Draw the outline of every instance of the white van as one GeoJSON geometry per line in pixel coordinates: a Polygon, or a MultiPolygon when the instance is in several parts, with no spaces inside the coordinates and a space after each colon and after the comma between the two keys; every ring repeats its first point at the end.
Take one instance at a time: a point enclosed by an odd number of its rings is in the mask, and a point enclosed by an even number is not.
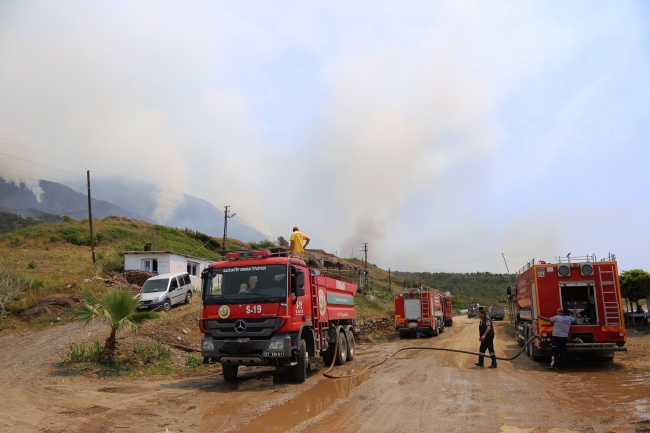
{"type": "Polygon", "coordinates": [[[160,308],[165,311],[169,311],[172,306],[183,302],[188,304],[192,302],[192,284],[189,274],[185,273],[171,273],[158,275],[150,278],[146,281],[139,293],[141,297],[140,304],[137,309],[160,308]]]}

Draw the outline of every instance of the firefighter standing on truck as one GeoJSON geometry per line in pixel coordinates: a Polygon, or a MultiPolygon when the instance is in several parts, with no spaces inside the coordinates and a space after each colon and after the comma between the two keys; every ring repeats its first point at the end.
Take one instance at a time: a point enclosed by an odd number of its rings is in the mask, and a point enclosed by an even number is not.
{"type": "Polygon", "coordinates": [[[301,257],[306,247],[310,241],[309,237],[303,233],[299,231],[298,227],[294,227],[293,232],[290,238],[290,245],[289,249],[294,252],[301,257]],[[303,244],[303,241],[307,241],[303,244]]]}
{"type": "Polygon", "coordinates": [[[479,326],[480,340],[481,342],[479,350],[479,357],[478,362],[474,364],[480,367],[484,367],[484,352],[488,349],[492,362],[492,363],[488,368],[497,368],[496,358],[493,341],[494,339],[494,332],[492,320],[486,316],[486,312],[483,310],[479,310],[478,314],[480,319],[479,326]]]}

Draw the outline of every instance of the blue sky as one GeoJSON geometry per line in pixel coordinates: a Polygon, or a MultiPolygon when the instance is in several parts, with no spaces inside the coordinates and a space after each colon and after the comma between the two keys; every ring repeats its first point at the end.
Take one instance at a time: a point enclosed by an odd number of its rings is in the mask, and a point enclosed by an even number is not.
{"type": "MultiPolygon", "coordinates": [[[[617,253],[621,268],[650,268],[648,213],[650,105],[650,9],[645,2],[308,2],[54,2],[0,1],[0,136],[170,190],[191,193],[219,205],[230,204],[240,217],[272,236],[287,235],[296,224],[313,238],[313,246],[348,255],[363,242],[370,242],[371,262],[395,269],[446,269],[452,271],[504,271],[501,257],[455,264],[504,252],[512,269],[533,258],[549,260],[560,254],[617,253]],[[122,163],[125,152],[134,157],[129,164],[122,163]]],[[[58,174],[7,159],[0,163],[52,178],[58,174]]],[[[4,168],[3,177],[31,182],[25,175],[4,168]]],[[[162,221],[169,210],[159,208],[162,221]]]]}

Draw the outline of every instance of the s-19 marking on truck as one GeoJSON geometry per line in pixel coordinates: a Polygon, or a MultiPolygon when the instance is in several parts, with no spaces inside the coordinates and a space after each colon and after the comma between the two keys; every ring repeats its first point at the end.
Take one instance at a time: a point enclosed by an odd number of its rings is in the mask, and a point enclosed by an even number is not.
{"type": "Polygon", "coordinates": [[[516,273],[516,285],[506,288],[509,299],[516,300],[515,315],[516,334],[520,347],[534,335],[534,343],[527,345],[527,353],[534,361],[551,355],[552,323],[538,317],[553,317],[559,307],[569,315],[575,307],[577,311],[577,319],[570,329],[567,346],[567,353],[612,360],[616,351],[625,351],[626,336],[617,266],[615,256],[610,254],[605,260],[597,262],[595,256],[575,257],[558,257],[558,263],[553,264],[532,260],[516,273]]]}
{"type": "Polygon", "coordinates": [[[358,287],[352,280],[337,274],[310,268],[303,260],[290,257],[285,253],[273,253],[269,250],[229,252],[225,261],[214,262],[202,272],[202,305],[199,325],[203,335],[201,347],[205,363],[221,362],[225,381],[232,381],[236,379],[239,366],[287,366],[292,368],[294,380],[301,382],[305,380],[310,359],[322,357],[326,365],[331,364],[337,344],[335,363],[339,365],[352,360],[355,354],[355,336],[359,331],[355,320],[354,297],[358,287]]]}

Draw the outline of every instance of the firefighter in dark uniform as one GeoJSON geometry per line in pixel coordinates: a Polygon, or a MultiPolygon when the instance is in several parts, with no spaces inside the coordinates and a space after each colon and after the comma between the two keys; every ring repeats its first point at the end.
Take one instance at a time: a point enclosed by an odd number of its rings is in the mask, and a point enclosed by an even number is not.
{"type": "Polygon", "coordinates": [[[490,318],[486,317],[486,312],[483,310],[479,310],[478,314],[480,319],[479,326],[480,340],[481,342],[479,350],[480,355],[478,361],[475,365],[480,367],[484,367],[484,352],[488,349],[492,362],[492,363],[488,368],[497,368],[496,358],[493,341],[494,341],[494,331],[492,321],[490,318]]]}

